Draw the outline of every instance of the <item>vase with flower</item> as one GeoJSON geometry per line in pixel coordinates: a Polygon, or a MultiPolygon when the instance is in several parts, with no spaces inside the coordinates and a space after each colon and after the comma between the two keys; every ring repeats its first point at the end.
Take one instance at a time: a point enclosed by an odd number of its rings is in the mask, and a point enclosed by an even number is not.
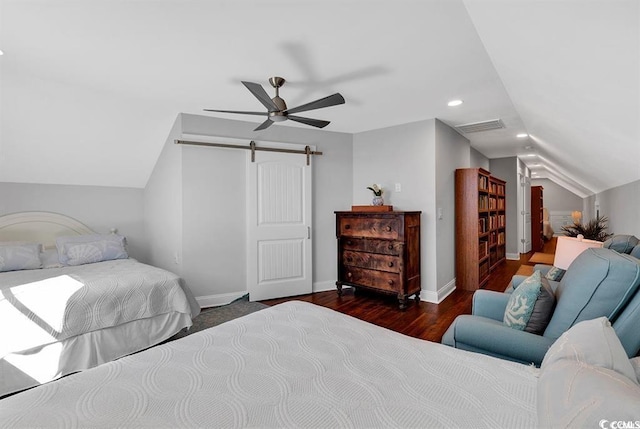
{"type": "Polygon", "coordinates": [[[382,196],[383,190],[379,185],[375,184],[366,188],[370,190],[373,192],[374,196],[372,200],[372,205],[376,206],[380,206],[384,205],[384,200],[382,196]]]}

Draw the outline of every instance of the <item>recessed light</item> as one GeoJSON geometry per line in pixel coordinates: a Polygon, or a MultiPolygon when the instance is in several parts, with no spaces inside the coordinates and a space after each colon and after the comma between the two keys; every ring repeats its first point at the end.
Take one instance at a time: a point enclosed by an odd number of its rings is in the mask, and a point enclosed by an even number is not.
{"type": "Polygon", "coordinates": [[[0,52],[0,56],[3,55],[3,51],[1,49],[0,52]]]}
{"type": "Polygon", "coordinates": [[[526,133],[520,133],[515,136],[518,138],[524,138],[530,136],[526,133]]]}
{"type": "Polygon", "coordinates": [[[459,105],[463,104],[463,101],[461,100],[452,100],[448,102],[448,106],[451,107],[459,106],[459,105]]]}

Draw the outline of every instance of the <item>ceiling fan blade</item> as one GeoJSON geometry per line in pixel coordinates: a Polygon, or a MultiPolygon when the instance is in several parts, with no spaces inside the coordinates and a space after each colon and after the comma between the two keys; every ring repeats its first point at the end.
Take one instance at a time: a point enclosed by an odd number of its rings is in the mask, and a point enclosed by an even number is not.
{"type": "Polygon", "coordinates": [[[269,112],[261,112],[241,111],[225,110],[207,109],[203,109],[204,111],[217,112],[228,113],[241,114],[254,115],[267,116],[269,112]]]}
{"type": "Polygon", "coordinates": [[[329,96],[307,103],[287,110],[287,113],[297,113],[305,111],[323,108],[346,103],[344,97],[340,93],[336,93],[329,96]]]}
{"type": "Polygon", "coordinates": [[[319,128],[323,128],[330,124],[330,121],[321,120],[302,117],[296,116],[288,115],[288,119],[308,125],[313,126],[319,128]]]}
{"type": "Polygon", "coordinates": [[[274,122],[270,120],[272,119],[268,119],[264,121],[264,122],[254,129],[254,131],[262,130],[267,128],[271,126],[273,123],[274,122]]]}
{"type": "Polygon", "coordinates": [[[253,82],[241,81],[245,86],[269,111],[276,111],[280,110],[277,105],[273,102],[264,89],[261,85],[253,82]]]}

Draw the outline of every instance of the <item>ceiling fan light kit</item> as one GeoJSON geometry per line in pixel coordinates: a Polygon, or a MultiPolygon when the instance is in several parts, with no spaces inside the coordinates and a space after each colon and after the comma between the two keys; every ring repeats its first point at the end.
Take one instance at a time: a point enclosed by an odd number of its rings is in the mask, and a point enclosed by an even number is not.
{"type": "Polygon", "coordinates": [[[338,93],[289,109],[286,104],[285,100],[279,96],[279,89],[283,86],[286,81],[283,77],[276,76],[269,78],[269,82],[275,90],[275,97],[271,98],[260,84],[252,82],[242,81],[245,86],[260,102],[267,110],[266,112],[244,111],[219,110],[215,109],[203,109],[206,111],[226,113],[268,116],[264,122],[254,129],[254,131],[262,130],[267,128],[275,122],[281,122],[289,119],[303,124],[320,128],[326,127],[330,122],[328,121],[315,119],[292,115],[296,113],[344,104],[346,99],[339,93],[338,93]]]}

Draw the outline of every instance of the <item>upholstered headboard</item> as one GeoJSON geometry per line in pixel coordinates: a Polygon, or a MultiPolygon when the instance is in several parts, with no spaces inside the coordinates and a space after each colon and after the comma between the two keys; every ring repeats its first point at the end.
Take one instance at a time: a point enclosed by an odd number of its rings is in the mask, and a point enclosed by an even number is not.
{"type": "Polygon", "coordinates": [[[82,223],[70,217],[61,214],[49,212],[21,212],[0,216],[0,242],[5,241],[21,241],[41,243],[47,248],[55,247],[55,239],[60,236],[91,234],[95,232],[82,223]]]}

